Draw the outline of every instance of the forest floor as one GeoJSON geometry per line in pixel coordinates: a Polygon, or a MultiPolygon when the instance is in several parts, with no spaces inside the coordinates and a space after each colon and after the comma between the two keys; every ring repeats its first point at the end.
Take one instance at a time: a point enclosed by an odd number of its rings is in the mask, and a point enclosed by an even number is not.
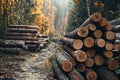
{"type": "Polygon", "coordinates": [[[50,61],[53,60],[54,57],[58,50],[57,48],[58,48],[56,44],[52,42],[53,43],[50,43],[46,49],[41,49],[41,51],[39,52],[33,53],[35,52],[24,52],[20,54],[6,54],[0,53],[0,80],[56,80],[53,77],[54,75],[52,71],[52,66],[50,61]]]}

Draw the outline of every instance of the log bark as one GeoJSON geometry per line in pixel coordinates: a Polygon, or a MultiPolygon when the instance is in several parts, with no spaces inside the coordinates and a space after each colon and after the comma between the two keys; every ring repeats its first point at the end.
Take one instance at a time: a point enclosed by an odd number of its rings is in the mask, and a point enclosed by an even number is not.
{"type": "Polygon", "coordinates": [[[108,22],[111,23],[113,26],[120,25],[120,18],[116,19],[108,22]]]}
{"type": "Polygon", "coordinates": [[[95,40],[96,45],[100,48],[103,48],[104,47],[106,43],[104,39],[100,38],[95,40]]]}
{"type": "Polygon", "coordinates": [[[94,59],[92,58],[87,58],[85,62],[85,65],[88,67],[93,67],[94,65],[94,59]]]}
{"type": "Polygon", "coordinates": [[[52,64],[53,71],[59,80],[69,80],[67,77],[62,71],[59,67],[56,61],[53,61],[52,64]]]}
{"type": "Polygon", "coordinates": [[[107,24],[107,19],[103,17],[102,16],[101,22],[100,20],[99,24],[101,27],[105,27],[107,24]]]}
{"type": "Polygon", "coordinates": [[[115,39],[115,33],[111,31],[106,31],[105,36],[105,37],[107,40],[111,40],[115,39]]]}
{"type": "Polygon", "coordinates": [[[93,57],[97,54],[96,53],[95,49],[91,48],[92,49],[87,49],[86,53],[88,57],[93,57]]]}
{"type": "Polygon", "coordinates": [[[86,61],[87,57],[86,52],[85,52],[81,50],[73,50],[67,46],[63,46],[63,49],[72,56],[79,62],[83,62],[86,61]]]}
{"type": "Polygon", "coordinates": [[[33,30],[29,29],[22,30],[16,29],[7,29],[7,32],[12,33],[30,33],[37,34],[39,32],[37,30],[31,29],[33,30]]]}
{"type": "Polygon", "coordinates": [[[74,39],[66,38],[65,37],[60,39],[64,44],[65,44],[70,46],[74,49],[78,50],[82,48],[83,47],[83,43],[82,40],[78,39],[74,39]]]}
{"type": "Polygon", "coordinates": [[[79,63],[77,66],[77,70],[80,72],[84,72],[86,69],[86,65],[83,63],[79,63]]]}
{"type": "Polygon", "coordinates": [[[86,69],[85,74],[86,80],[97,80],[97,74],[94,70],[90,69],[86,69]]]}
{"type": "Polygon", "coordinates": [[[68,57],[64,51],[62,51],[57,55],[56,59],[59,65],[62,69],[62,70],[66,72],[70,72],[71,71],[73,67],[73,63],[71,62],[71,58],[69,56],[68,57]]]}
{"type": "Polygon", "coordinates": [[[100,30],[95,30],[94,34],[93,32],[95,38],[101,38],[102,36],[102,31],[100,30]]]}
{"type": "Polygon", "coordinates": [[[27,45],[27,50],[30,51],[37,51],[38,50],[38,46],[36,45],[27,45]]]}
{"type": "Polygon", "coordinates": [[[7,36],[7,40],[18,40],[31,41],[38,41],[38,38],[25,37],[13,36],[7,36]]]}
{"type": "Polygon", "coordinates": [[[100,13],[96,12],[97,13],[94,13],[84,22],[83,23],[81,26],[85,26],[89,24],[90,23],[95,22],[96,23],[102,20],[100,19],[102,18],[100,13]]]}
{"type": "Polygon", "coordinates": [[[106,42],[105,49],[109,51],[113,49],[113,44],[109,42],[106,42]]]}
{"type": "Polygon", "coordinates": [[[25,41],[25,45],[39,45],[39,42],[37,41],[25,41]]]}
{"type": "Polygon", "coordinates": [[[5,44],[0,43],[0,47],[5,48],[23,48],[24,45],[22,44],[17,44],[13,43],[5,44]]]}
{"type": "Polygon", "coordinates": [[[7,28],[19,28],[32,29],[39,29],[39,27],[37,26],[23,25],[12,25],[7,28]]]}
{"type": "Polygon", "coordinates": [[[104,58],[100,55],[96,55],[94,58],[95,64],[98,66],[102,66],[105,62],[104,58]]]}
{"type": "Polygon", "coordinates": [[[107,64],[109,69],[115,71],[116,69],[120,67],[118,60],[114,59],[110,60],[108,60],[107,64]]]}
{"type": "Polygon", "coordinates": [[[120,32],[120,23],[119,25],[113,26],[112,29],[113,32],[120,32]]]}
{"type": "Polygon", "coordinates": [[[86,37],[84,40],[84,46],[88,48],[89,48],[93,47],[95,43],[94,44],[94,39],[91,37],[86,37]]]}
{"type": "Polygon", "coordinates": [[[65,35],[65,37],[74,38],[82,38],[87,36],[89,32],[89,30],[85,27],[81,27],[74,30],[75,31],[69,32],[69,33],[65,35]]]}
{"type": "Polygon", "coordinates": [[[98,70],[98,75],[100,76],[101,80],[119,80],[119,78],[117,78],[117,77],[114,73],[109,70],[104,66],[102,68],[101,66],[98,70]]]}
{"type": "Polygon", "coordinates": [[[71,70],[68,74],[69,79],[72,80],[85,80],[85,78],[81,75],[83,74],[81,74],[74,68],[73,67],[72,72],[71,70]]]}
{"type": "Polygon", "coordinates": [[[107,58],[112,58],[113,56],[113,52],[111,51],[107,51],[103,52],[103,55],[107,58]]]}
{"type": "Polygon", "coordinates": [[[6,36],[22,36],[31,37],[35,37],[36,36],[37,38],[38,34],[25,33],[7,33],[6,36]]]}

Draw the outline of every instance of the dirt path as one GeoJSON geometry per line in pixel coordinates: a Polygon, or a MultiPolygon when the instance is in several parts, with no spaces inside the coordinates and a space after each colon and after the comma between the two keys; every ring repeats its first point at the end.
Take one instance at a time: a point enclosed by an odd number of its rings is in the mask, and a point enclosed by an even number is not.
{"type": "MultiPolygon", "coordinates": [[[[57,51],[57,47],[55,43],[51,43],[48,47],[49,48],[43,49],[39,52],[35,53],[27,53],[29,54],[25,57],[21,57],[25,60],[21,61],[20,61],[21,59],[16,62],[18,64],[14,67],[16,68],[17,66],[18,68],[16,71],[15,69],[13,73],[10,73],[7,75],[15,73],[13,74],[16,76],[9,76],[16,80],[56,80],[54,79],[53,78],[53,73],[51,68],[51,64],[49,60],[53,57],[50,56],[53,56],[57,51]]],[[[11,62],[10,59],[9,61],[11,62]]],[[[3,75],[2,77],[4,78],[3,75]]],[[[1,74],[0,76],[1,78],[1,74]]]]}

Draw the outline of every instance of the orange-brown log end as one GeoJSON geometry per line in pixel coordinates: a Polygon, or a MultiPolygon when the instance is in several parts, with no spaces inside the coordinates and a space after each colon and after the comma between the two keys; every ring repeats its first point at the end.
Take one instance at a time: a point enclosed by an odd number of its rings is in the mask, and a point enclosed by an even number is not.
{"type": "Polygon", "coordinates": [[[105,51],[104,54],[105,57],[108,58],[112,58],[113,56],[113,52],[111,51],[105,51]]]}
{"type": "Polygon", "coordinates": [[[115,39],[115,35],[114,32],[110,31],[107,31],[106,34],[106,39],[111,40],[115,39]]]}
{"type": "Polygon", "coordinates": [[[102,16],[101,15],[100,13],[96,12],[97,13],[93,13],[92,17],[91,15],[91,19],[93,22],[97,22],[101,21],[102,16]]]}
{"type": "Polygon", "coordinates": [[[97,80],[97,73],[94,71],[89,71],[88,73],[87,71],[86,78],[88,80],[97,80]]]}
{"type": "Polygon", "coordinates": [[[105,30],[111,31],[112,29],[112,24],[110,23],[108,23],[105,28],[107,29],[105,30]]]}
{"type": "Polygon", "coordinates": [[[95,64],[98,66],[102,66],[104,63],[105,62],[103,57],[99,55],[96,55],[94,59],[95,60],[95,64]]]}
{"type": "Polygon", "coordinates": [[[104,39],[97,39],[97,46],[101,48],[105,46],[105,42],[106,43],[104,39]]]}
{"type": "Polygon", "coordinates": [[[100,20],[99,24],[101,27],[105,27],[107,24],[107,19],[103,17],[102,16],[101,22],[100,20]]]}
{"type": "Polygon", "coordinates": [[[85,62],[86,66],[89,67],[93,67],[94,65],[94,59],[90,58],[87,58],[85,62]]]}
{"type": "Polygon", "coordinates": [[[108,50],[112,50],[113,48],[113,44],[108,42],[107,44],[106,42],[105,49],[108,50]]]}
{"type": "Polygon", "coordinates": [[[111,76],[113,77],[109,80],[119,80],[116,76],[111,76]]]}
{"type": "Polygon", "coordinates": [[[62,67],[63,71],[68,72],[70,72],[72,70],[73,66],[73,64],[71,62],[67,61],[63,61],[62,63],[62,67]]]}
{"type": "Polygon", "coordinates": [[[102,31],[101,30],[97,30],[94,32],[94,36],[97,38],[103,37],[102,36],[102,31]]]}
{"type": "Polygon", "coordinates": [[[94,46],[94,39],[92,37],[88,37],[84,39],[84,43],[85,47],[90,48],[94,46]]]}
{"type": "Polygon", "coordinates": [[[119,51],[120,49],[120,44],[116,44],[118,43],[114,44],[114,50],[115,50],[119,51]]]}
{"type": "Polygon", "coordinates": [[[118,60],[111,60],[109,61],[108,62],[108,68],[111,70],[116,70],[119,66],[120,68],[118,60]]]}
{"type": "Polygon", "coordinates": [[[83,37],[85,37],[89,34],[89,30],[85,27],[80,27],[78,30],[78,34],[77,32],[78,36],[83,37]]]}
{"type": "Polygon", "coordinates": [[[95,31],[96,30],[96,26],[93,24],[89,24],[88,27],[90,31],[95,31]]]}
{"type": "Polygon", "coordinates": [[[75,56],[77,61],[79,62],[83,62],[86,61],[87,57],[86,53],[83,51],[77,51],[79,52],[75,54],[77,55],[75,56]]]}
{"type": "Polygon", "coordinates": [[[82,40],[77,39],[73,41],[72,45],[74,49],[78,50],[82,48],[83,47],[83,43],[82,40]]]}
{"type": "Polygon", "coordinates": [[[88,57],[94,57],[96,53],[95,49],[88,49],[86,52],[88,57]]]}

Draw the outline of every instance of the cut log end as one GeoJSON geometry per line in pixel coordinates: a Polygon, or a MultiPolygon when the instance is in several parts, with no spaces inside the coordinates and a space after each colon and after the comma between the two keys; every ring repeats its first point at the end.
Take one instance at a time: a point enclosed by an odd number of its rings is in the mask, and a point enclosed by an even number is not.
{"type": "Polygon", "coordinates": [[[105,46],[105,40],[103,39],[97,39],[97,46],[101,48],[105,46]]]}
{"type": "Polygon", "coordinates": [[[97,38],[103,37],[102,36],[102,31],[101,30],[97,30],[94,32],[94,36],[97,38]]]}
{"type": "Polygon", "coordinates": [[[120,45],[118,44],[114,44],[114,50],[115,50],[119,51],[120,49],[120,45]]]}
{"type": "Polygon", "coordinates": [[[83,51],[79,51],[76,55],[76,59],[78,62],[82,62],[86,61],[87,57],[86,53],[83,51]]]}
{"type": "Polygon", "coordinates": [[[96,30],[96,26],[93,24],[89,24],[88,26],[89,30],[94,31],[96,30]]]}
{"type": "Polygon", "coordinates": [[[88,57],[94,57],[96,53],[94,49],[88,49],[87,52],[86,52],[88,57]]]}
{"type": "Polygon", "coordinates": [[[120,80],[115,76],[114,76],[109,80],[120,80]]]}
{"type": "Polygon", "coordinates": [[[104,56],[107,58],[112,58],[113,56],[113,52],[111,51],[106,51],[105,53],[104,51],[104,56]]]}
{"type": "Polygon", "coordinates": [[[112,30],[112,24],[110,23],[108,23],[105,28],[107,28],[105,29],[109,31],[112,30]]]}
{"type": "Polygon", "coordinates": [[[71,71],[73,67],[72,63],[67,61],[63,61],[62,63],[62,67],[63,71],[68,72],[70,72],[71,71]]]}
{"type": "Polygon", "coordinates": [[[115,70],[119,67],[119,63],[118,60],[112,60],[108,61],[108,68],[111,70],[115,70]]]}
{"type": "Polygon", "coordinates": [[[105,62],[103,57],[99,55],[96,55],[94,61],[95,59],[95,64],[98,66],[102,66],[104,63],[105,62]]]}
{"type": "Polygon", "coordinates": [[[77,50],[82,48],[83,47],[83,43],[82,40],[77,40],[79,39],[75,40],[74,41],[72,44],[73,48],[77,50]]]}
{"type": "Polygon", "coordinates": [[[83,37],[85,37],[89,34],[89,30],[85,27],[80,27],[78,30],[78,34],[77,32],[78,36],[83,37]]]}
{"type": "Polygon", "coordinates": [[[115,35],[114,32],[110,31],[107,31],[106,33],[106,37],[108,40],[112,40],[115,39],[115,35]]]}
{"type": "Polygon", "coordinates": [[[97,75],[95,71],[89,71],[86,75],[86,79],[89,80],[97,80],[97,75]]]}
{"type": "Polygon", "coordinates": [[[85,62],[86,66],[89,67],[93,67],[94,64],[94,60],[91,58],[87,58],[85,62]]]}
{"type": "Polygon", "coordinates": [[[102,18],[100,13],[97,12],[95,13],[91,16],[92,21],[97,22],[101,21],[101,17],[102,18]]]}
{"type": "Polygon", "coordinates": [[[107,24],[107,19],[103,17],[99,23],[99,24],[101,27],[105,27],[107,24]]]}
{"type": "Polygon", "coordinates": [[[85,64],[81,63],[79,64],[78,64],[77,68],[79,72],[83,72],[87,69],[86,68],[85,64]]]}
{"type": "Polygon", "coordinates": [[[111,43],[106,43],[105,48],[107,50],[112,50],[113,48],[113,44],[111,43]]]}
{"type": "Polygon", "coordinates": [[[88,37],[84,39],[84,43],[85,47],[90,48],[94,46],[94,39],[92,37],[88,37]]]}

